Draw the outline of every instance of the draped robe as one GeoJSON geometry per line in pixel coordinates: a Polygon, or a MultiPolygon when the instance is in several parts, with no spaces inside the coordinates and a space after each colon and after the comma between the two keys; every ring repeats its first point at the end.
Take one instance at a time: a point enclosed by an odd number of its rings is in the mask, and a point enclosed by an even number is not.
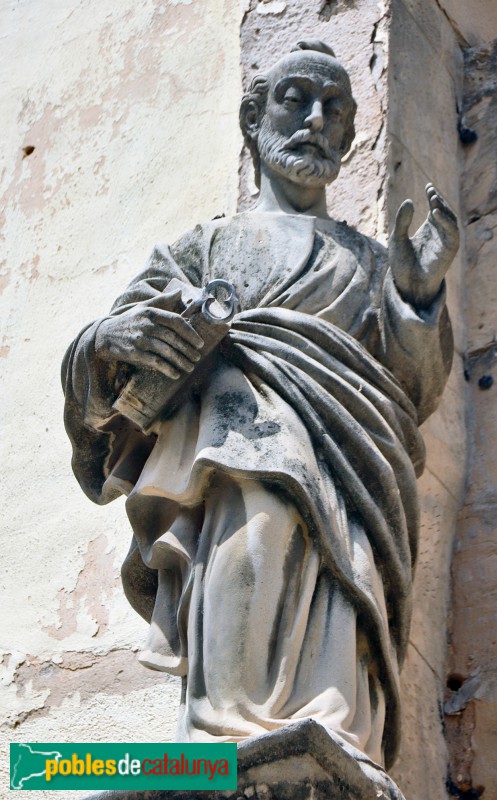
{"type": "Polygon", "coordinates": [[[124,589],[133,607],[152,624],[143,663],[184,677],[178,737],[186,741],[238,740],[312,716],[378,762],[392,764],[400,732],[398,674],[407,645],[418,528],[416,477],[423,470],[424,448],[417,426],[436,408],[450,368],[453,347],[443,284],[431,307],[418,311],[399,296],[382,247],[343,224],[301,215],[250,212],[198,226],[170,248],[156,247],[145,269],[116,302],[111,313],[118,314],[166,290],[173,277],[187,289],[221,277],[235,285],[241,309],[201,380],[164,413],[153,434],[147,437],[111,409],[116,396],[116,365],[101,362],[94,353],[94,338],[101,320],[84,329],[67,353],[62,370],[66,396],[65,424],[73,445],[73,468],[86,494],[99,504],[125,493],[134,536],[123,570],[124,589]]]}

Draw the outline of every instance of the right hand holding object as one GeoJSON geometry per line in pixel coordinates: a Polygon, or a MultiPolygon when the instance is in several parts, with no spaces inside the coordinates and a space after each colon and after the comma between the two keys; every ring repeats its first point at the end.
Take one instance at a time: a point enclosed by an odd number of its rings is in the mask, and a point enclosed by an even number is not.
{"type": "Polygon", "coordinates": [[[165,309],[164,306],[172,307],[175,298],[168,294],[162,294],[149,300],[141,302],[121,314],[104,319],[98,328],[95,340],[95,349],[98,357],[105,361],[121,361],[136,366],[154,369],[175,380],[183,374],[192,372],[196,363],[200,360],[203,340],[187,321],[177,313],[165,309]]]}

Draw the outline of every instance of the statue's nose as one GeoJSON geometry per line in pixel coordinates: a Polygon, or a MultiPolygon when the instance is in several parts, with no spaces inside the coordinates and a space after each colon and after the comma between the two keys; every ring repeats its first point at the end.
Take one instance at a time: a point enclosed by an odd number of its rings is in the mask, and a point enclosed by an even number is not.
{"type": "Polygon", "coordinates": [[[306,118],[304,122],[305,126],[316,132],[322,132],[324,123],[322,104],[320,100],[317,100],[313,102],[311,110],[309,114],[306,118]]]}

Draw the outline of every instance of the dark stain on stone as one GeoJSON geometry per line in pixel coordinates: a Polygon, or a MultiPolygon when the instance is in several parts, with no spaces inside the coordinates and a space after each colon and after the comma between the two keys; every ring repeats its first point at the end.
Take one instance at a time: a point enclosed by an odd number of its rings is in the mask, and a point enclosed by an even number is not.
{"type": "Polygon", "coordinates": [[[486,375],[481,376],[478,382],[478,385],[481,390],[486,390],[491,388],[494,382],[492,375],[488,374],[484,374],[486,375]]]}
{"type": "Polygon", "coordinates": [[[468,145],[473,143],[478,140],[478,135],[476,131],[471,128],[464,125],[461,118],[458,122],[458,132],[460,140],[463,145],[468,145]]]}

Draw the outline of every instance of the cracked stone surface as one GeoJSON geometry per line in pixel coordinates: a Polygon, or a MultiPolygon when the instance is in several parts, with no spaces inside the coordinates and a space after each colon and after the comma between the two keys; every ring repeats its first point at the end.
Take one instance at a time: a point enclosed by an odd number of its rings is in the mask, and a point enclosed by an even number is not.
{"type": "MultiPolygon", "coordinates": [[[[300,39],[321,39],[330,45],[350,73],[354,96],[358,104],[358,113],[356,119],[356,138],[351,150],[344,160],[340,177],[327,191],[330,213],[358,228],[365,234],[381,239],[385,231],[384,205],[385,156],[384,115],[386,104],[386,73],[388,30],[388,17],[386,7],[375,0],[333,0],[325,3],[321,0],[293,0],[277,11],[271,11],[272,5],[267,3],[267,13],[262,17],[260,13],[261,3],[251,0],[246,5],[241,28],[241,56],[244,88],[248,87],[252,78],[274,63],[278,55],[287,51],[300,39]]],[[[245,152],[240,171],[240,209],[246,209],[253,201],[256,193],[250,159],[245,152]]]]}

